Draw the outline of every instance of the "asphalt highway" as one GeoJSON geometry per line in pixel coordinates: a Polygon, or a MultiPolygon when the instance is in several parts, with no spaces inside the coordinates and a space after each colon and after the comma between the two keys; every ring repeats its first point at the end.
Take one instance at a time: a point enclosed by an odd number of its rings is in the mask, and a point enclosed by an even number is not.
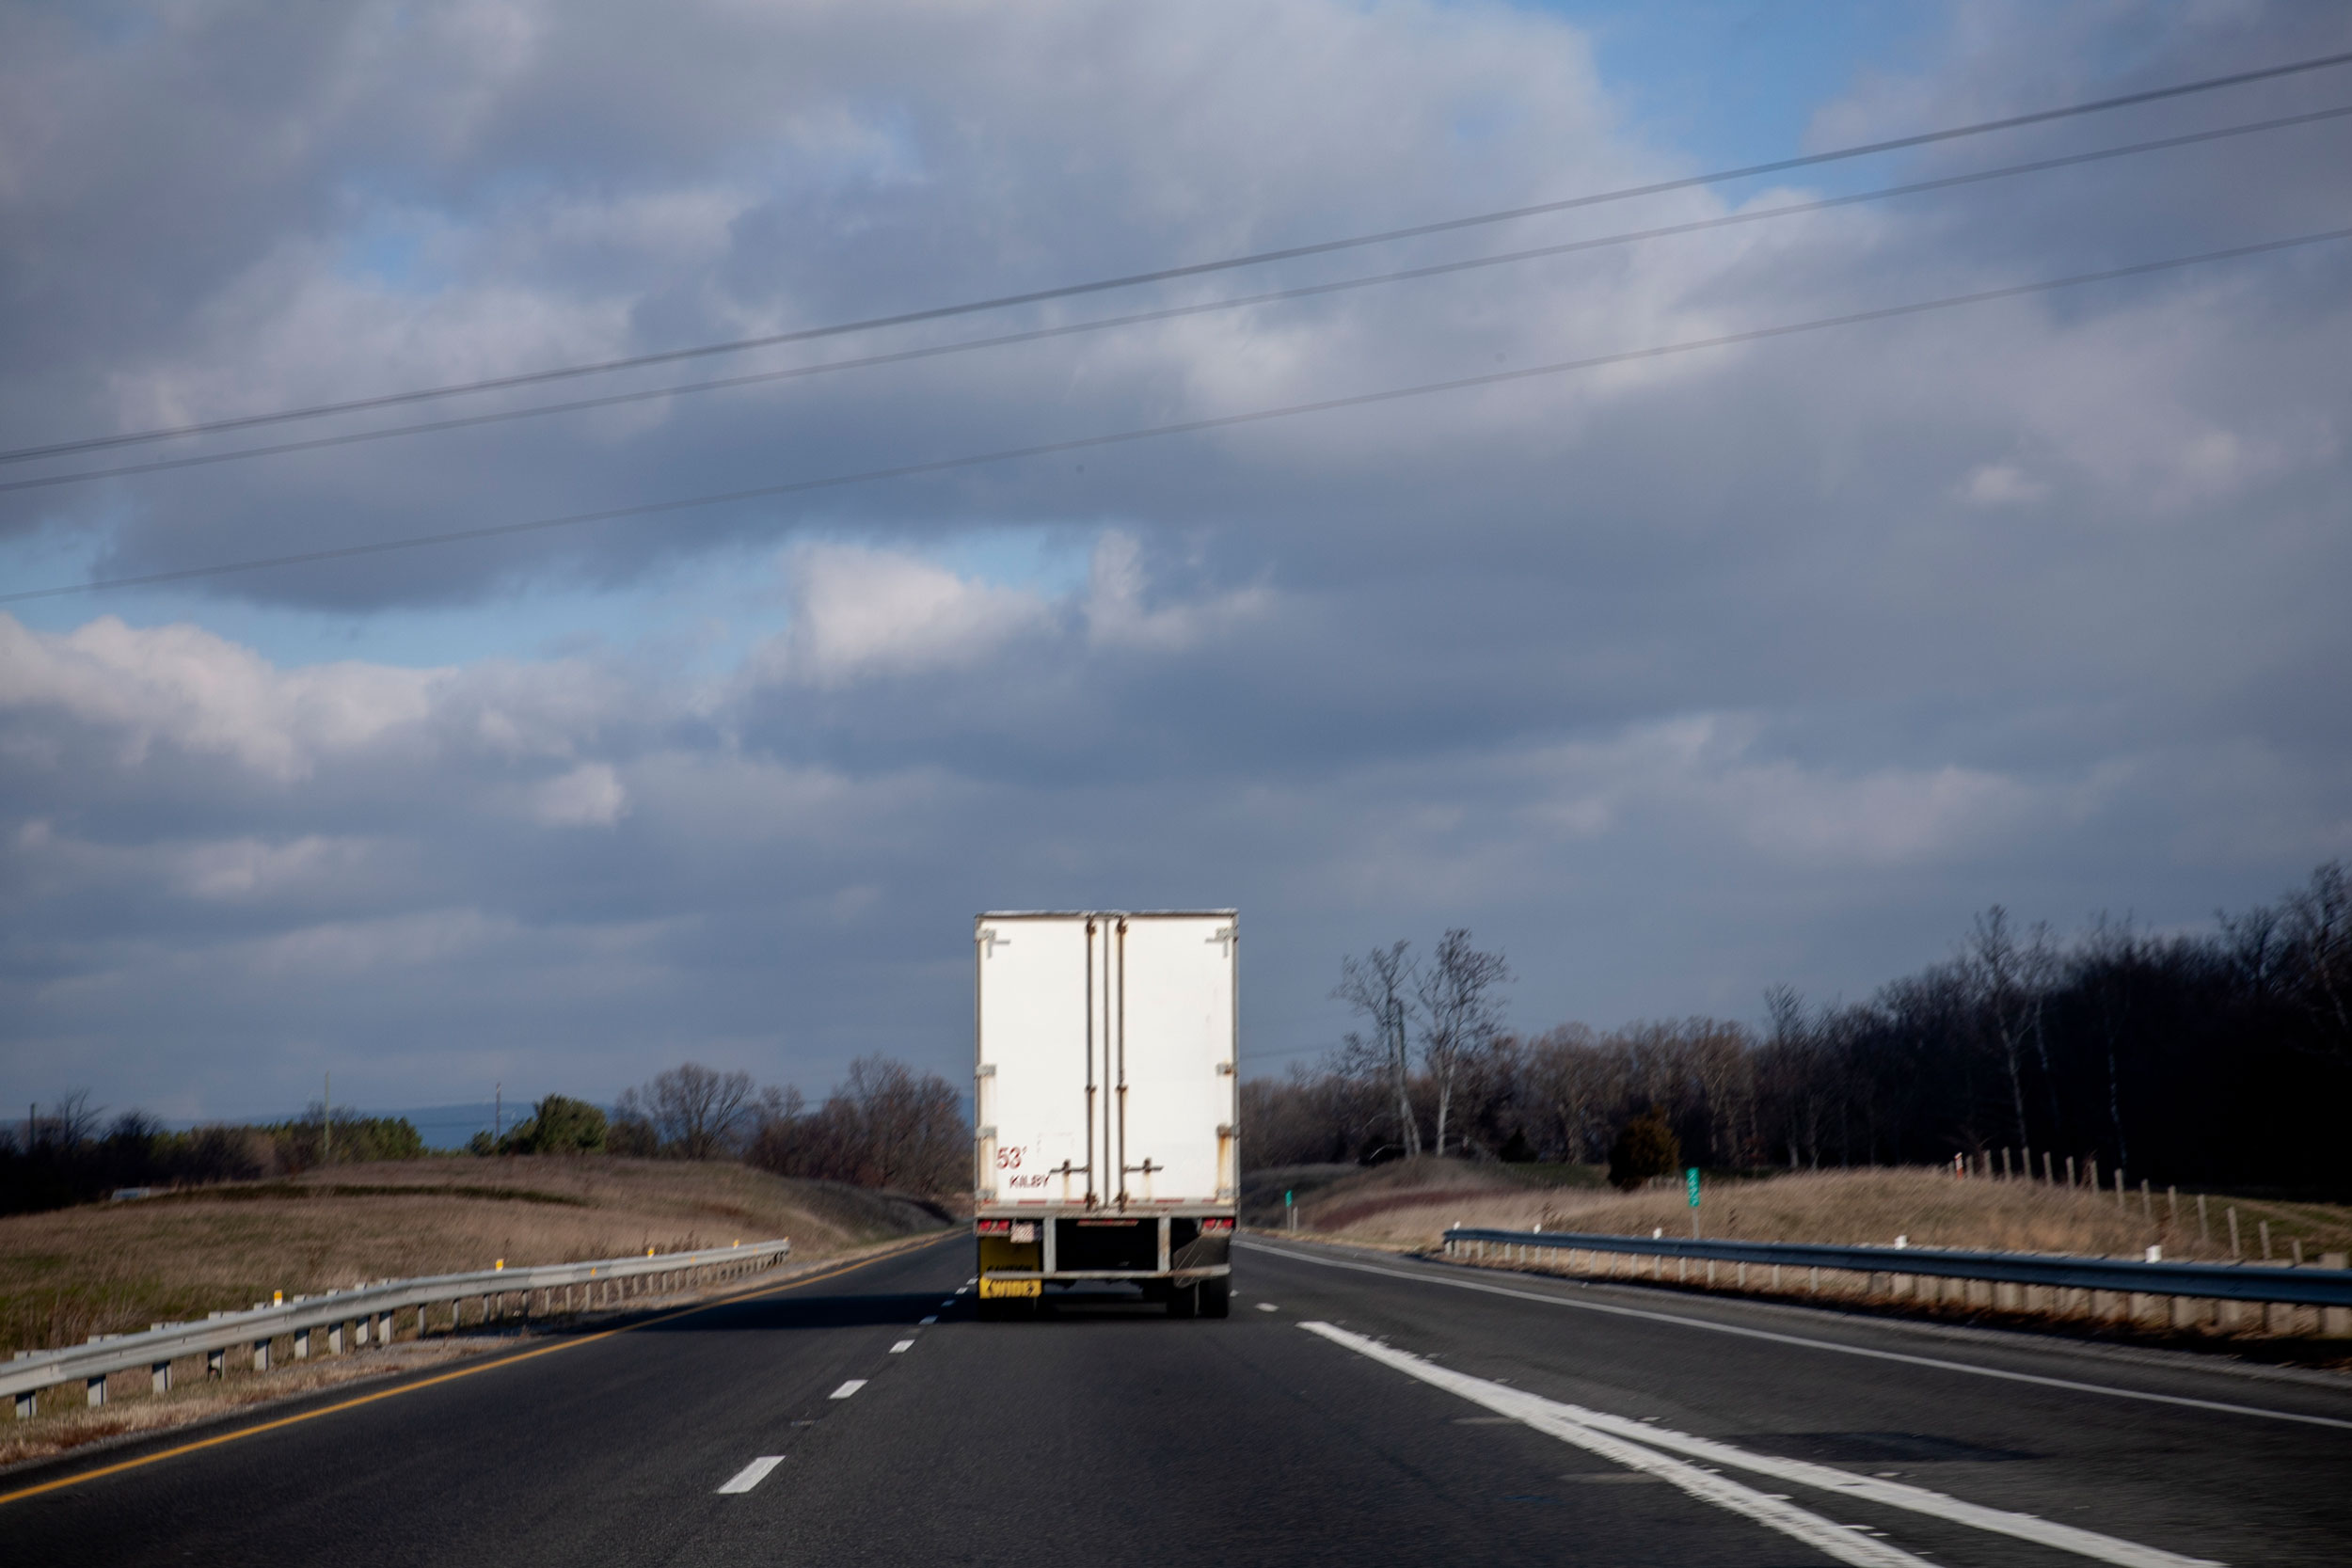
{"type": "Polygon", "coordinates": [[[2253,1375],[2181,1357],[1415,1262],[1252,1240],[1239,1252],[1231,1320],[1174,1322],[1137,1303],[1072,1299],[1036,1323],[977,1323],[969,1292],[971,1241],[961,1234],[844,1271],[593,1338],[556,1336],[551,1352],[388,1388],[361,1404],[333,1394],[199,1434],[222,1440],[187,1452],[188,1433],[1,1479],[0,1562],[32,1564],[1782,1564],[2336,1563],[2352,1555],[2352,1385],[2253,1375]]]}

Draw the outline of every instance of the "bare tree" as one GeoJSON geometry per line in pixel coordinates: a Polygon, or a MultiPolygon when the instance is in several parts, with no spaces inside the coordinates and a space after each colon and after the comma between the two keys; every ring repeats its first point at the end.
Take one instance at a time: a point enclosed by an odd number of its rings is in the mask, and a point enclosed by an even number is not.
{"type": "Polygon", "coordinates": [[[754,1081],[747,1071],[723,1072],[691,1061],[660,1073],[643,1088],[625,1091],[615,1107],[619,1120],[647,1123],[663,1151],[690,1159],[710,1159],[737,1152],[754,1119],[754,1081]]]}
{"type": "Polygon", "coordinates": [[[2022,1053],[2028,1028],[2028,1014],[2039,1007],[2039,997],[2025,984],[2025,964],[2004,907],[1996,903],[1975,917],[1974,929],[1965,950],[1964,965],[1980,992],[2006,1070],[2015,1139],[2020,1148],[2029,1142],[2026,1127],[2022,1053]]]}
{"type": "Polygon", "coordinates": [[[2313,869],[2307,887],[2286,897],[2282,934],[2299,971],[2298,1001],[2325,1037],[2330,1037],[2337,1050],[2352,1048],[2352,880],[2341,861],[2329,861],[2313,869]]]}
{"type": "Polygon", "coordinates": [[[1542,1106],[1548,1123],[1546,1142],[1555,1142],[1567,1163],[1584,1163],[1605,1152],[1611,1128],[1610,1114],[1619,1095],[1618,1057],[1598,1046],[1589,1026],[1572,1022],[1548,1031],[1529,1048],[1527,1062],[1531,1099],[1542,1106]]]}
{"type": "Polygon", "coordinates": [[[33,1140],[37,1144],[45,1142],[56,1148],[71,1150],[78,1148],[95,1136],[103,1117],[103,1108],[92,1104],[88,1088],[76,1088],[66,1093],[51,1103],[46,1113],[34,1119],[33,1140]]]}
{"type": "Polygon", "coordinates": [[[955,1090],[936,1073],[916,1074],[901,1063],[877,1054],[854,1060],[834,1100],[845,1105],[863,1152],[861,1180],[871,1185],[928,1191],[947,1190],[961,1175],[968,1136],[955,1090]]]}
{"type": "Polygon", "coordinates": [[[1410,1156],[1421,1153],[1420,1131],[1411,1102],[1407,1027],[1413,1006],[1411,990],[1416,971],[1406,957],[1409,942],[1400,940],[1386,948],[1375,948],[1361,960],[1343,957],[1342,981],[1331,994],[1369,1019],[1375,1035],[1371,1042],[1351,1035],[1349,1051],[1358,1060],[1369,1055],[1385,1062],[1402,1145],[1410,1156]]]}
{"type": "Polygon", "coordinates": [[[1439,941],[1429,968],[1420,974],[1415,987],[1420,1007],[1422,1059],[1437,1092],[1435,1154],[1444,1156],[1448,1117],[1456,1083],[1465,1065],[1474,1054],[1488,1049],[1501,1029],[1500,987],[1513,978],[1502,954],[1476,951],[1466,928],[1450,928],[1439,941]]]}

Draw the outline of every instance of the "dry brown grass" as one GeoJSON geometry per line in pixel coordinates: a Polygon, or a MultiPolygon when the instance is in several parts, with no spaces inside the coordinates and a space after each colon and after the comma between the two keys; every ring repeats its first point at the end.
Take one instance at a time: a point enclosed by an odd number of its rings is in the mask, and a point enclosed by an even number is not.
{"type": "Polygon", "coordinates": [[[585,1157],[442,1159],[332,1167],[291,1181],[233,1184],[152,1199],[0,1218],[0,1352],[48,1347],[251,1306],[282,1290],[289,1297],[387,1278],[485,1268],[501,1258],[517,1267],[789,1236],[803,1259],[940,1223],[914,1203],[835,1184],[790,1180],[739,1165],[585,1157]]]}
{"type": "MultiPolygon", "coordinates": [[[[2159,1190],[2145,1211],[2136,1190],[2120,1208],[2113,1194],[2027,1183],[1955,1180],[1946,1171],[1912,1168],[1807,1173],[1709,1187],[1700,1212],[1705,1233],[1711,1238],[1886,1245],[1902,1234],[1912,1245],[2135,1257],[2150,1244],[2161,1244],[2168,1259],[2221,1260],[2231,1257],[2225,1210],[2236,1207],[2247,1257],[2260,1258],[2258,1221],[2270,1222],[2275,1257],[2287,1261],[2299,1239],[2308,1257],[2352,1249],[2352,1210],[2341,1206],[2209,1197],[2210,1238],[2201,1237],[2194,1196],[2181,1194],[2176,1213],[2159,1190]]],[[[1382,1184],[1368,1179],[1335,1183],[1301,1211],[1302,1228],[1385,1245],[1433,1246],[1449,1225],[1643,1235],[1661,1227],[1670,1235],[1689,1235],[1692,1215],[1679,1182],[1635,1193],[1525,1187],[1500,1171],[1484,1182],[1443,1176],[1442,1167],[1382,1184]]]]}

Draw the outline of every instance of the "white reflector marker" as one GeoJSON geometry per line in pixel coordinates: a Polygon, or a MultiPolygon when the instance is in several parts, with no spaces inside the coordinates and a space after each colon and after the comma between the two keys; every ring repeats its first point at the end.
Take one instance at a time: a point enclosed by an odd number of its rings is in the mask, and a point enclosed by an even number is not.
{"type": "Polygon", "coordinates": [[[833,1400],[837,1401],[849,1399],[865,1386],[866,1379],[852,1379],[843,1382],[829,1397],[833,1400]]]}
{"type": "Polygon", "coordinates": [[[1927,1489],[1822,1465],[1755,1453],[1723,1443],[1558,1402],[1455,1371],[1327,1323],[1306,1323],[1306,1330],[1596,1454],[1674,1483],[1693,1496],[1746,1515],[1808,1544],[1843,1562],[1858,1564],[1917,1564],[1923,1560],[1862,1534],[1862,1527],[1837,1524],[1792,1506],[1784,1496],[1750,1490],[1705,1467],[1654,1451],[1661,1449],[1851,1498],[1924,1514],[2129,1568],[2221,1568],[2212,1562],[2020,1513],[1970,1503],[1927,1489]]]}
{"type": "Polygon", "coordinates": [[[783,1462],[783,1456],[763,1456],[754,1460],[718,1489],[719,1495],[738,1495],[751,1492],[774,1469],[783,1462]]]}

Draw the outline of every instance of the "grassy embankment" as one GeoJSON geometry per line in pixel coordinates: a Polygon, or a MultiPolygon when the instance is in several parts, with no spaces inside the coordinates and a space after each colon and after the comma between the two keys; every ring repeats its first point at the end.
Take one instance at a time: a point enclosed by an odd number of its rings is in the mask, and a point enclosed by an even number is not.
{"type": "MultiPolygon", "coordinates": [[[[502,1257],[511,1268],[790,1237],[796,1264],[946,1224],[941,1213],[909,1199],[834,1183],[782,1179],[738,1164],[552,1156],[489,1160],[444,1159],[340,1166],[287,1180],[230,1184],[130,1202],[0,1218],[0,1350],[40,1349],[248,1307],[280,1291],[289,1298],[380,1279],[486,1268],[502,1257]]],[[[80,1387],[43,1396],[41,1418],[0,1433],[0,1464],[116,1433],[198,1419],[223,1407],[293,1393],[392,1367],[417,1365],[499,1342],[471,1335],[327,1362],[311,1361],[215,1384],[192,1380],[161,1400],[140,1398],[97,1410],[80,1408],[80,1387]]]]}
{"type": "MultiPolygon", "coordinates": [[[[2244,1256],[2261,1259],[2261,1224],[2269,1223],[2273,1258],[2291,1262],[2296,1242],[2313,1261],[2324,1252],[2352,1250],[2352,1207],[2211,1195],[2202,1231],[2194,1195],[2126,1195],[2018,1182],[1959,1180],[1934,1167],[1809,1172],[1708,1184],[1699,1214],[1708,1238],[1886,1245],[1902,1234],[1912,1245],[2136,1257],[2149,1244],[2163,1245],[2167,1259],[2225,1261],[2232,1256],[2227,1210],[2236,1208],[2244,1256]]],[[[1245,1187],[1245,1219],[1249,1224],[1277,1228],[1284,1186],[1296,1191],[1301,1232],[1408,1250],[1435,1245],[1449,1225],[1643,1235],[1661,1227],[1671,1235],[1689,1235],[1692,1215],[1679,1181],[1625,1195],[1607,1187],[1598,1167],[1504,1165],[1423,1160],[1373,1167],[1321,1165],[1250,1173],[1245,1187]]]]}

